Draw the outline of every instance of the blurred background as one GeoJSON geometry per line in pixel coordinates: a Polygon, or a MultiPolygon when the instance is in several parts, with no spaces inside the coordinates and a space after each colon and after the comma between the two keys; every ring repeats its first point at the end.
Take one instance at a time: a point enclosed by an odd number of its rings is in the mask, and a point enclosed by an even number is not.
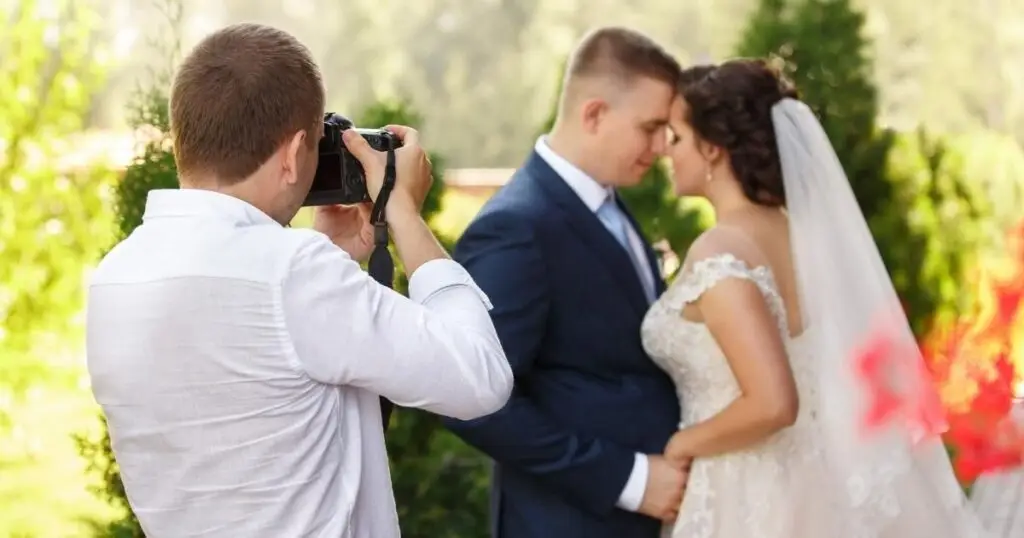
{"type": "MultiPolygon", "coordinates": [[[[1024,201],[1024,3],[1017,0],[691,0],[415,0],[291,0],[255,2],[235,0],[0,0],[0,537],[142,536],[124,498],[100,413],[91,396],[84,364],[83,291],[90,269],[109,248],[138,225],[147,190],[177,186],[167,135],[166,90],[175,65],[195,42],[222,25],[243,21],[265,22],[292,32],[313,50],[328,85],[329,109],[348,115],[364,128],[402,122],[420,127],[439,173],[424,215],[449,246],[484,202],[520,163],[550,122],[565,56],[582,33],[596,25],[621,24],[647,31],[687,65],[738,56],[777,56],[819,114],[846,169],[953,417],[993,411],[978,404],[978,394],[997,394],[1008,403],[1024,363],[1024,317],[1019,302],[1024,289],[1024,246],[1018,230],[1024,201]]],[[[400,409],[387,439],[403,531],[408,538],[487,537],[488,462],[439,427],[436,417],[400,409]]],[[[710,221],[706,205],[670,196],[663,165],[625,196],[650,238],[679,253],[710,221]]],[[[977,472],[958,466],[966,489],[977,472]]],[[[310,215],[302,213],[295,225],[308,225],[310,215]]]]}

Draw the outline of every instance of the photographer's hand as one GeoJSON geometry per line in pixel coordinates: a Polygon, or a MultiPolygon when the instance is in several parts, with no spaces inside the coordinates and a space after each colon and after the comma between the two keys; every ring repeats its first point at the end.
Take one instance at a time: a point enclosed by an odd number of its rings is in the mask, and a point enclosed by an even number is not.
{"type": "MultiPolygon", "coordinates": [[[[414,129],[406,126],[388,125],[383,129],[391,132],[402,141],[403,145],[395,151],[396,183],[386,207],[386,214],[389,220],[393,213],[410,211],[418,215],[433,180],[431,164],[426,153],[419,144],[419,133],[414,129]]],[[[373,150],[363,138],[353,131],[349,130],[343,133],[345,145],[363,166],[367,184],[367,189],[372,199],[376,200],[382,186],[386,161],[386,153],[373,150]]]]}
{"type": "MultiPolygon", "coordinates": [[[[410,276],[425,263],[432,260],[449,258],[420,215],[420,209],[432,182],[430,162],[418,141],[418,133],[412,128],[401,126],[388,126],[384,128],[393,133],[403,142],[403,146],[395,151],[396,173],[395,185],[385,208],[385,215],[401,260],[410,276]]],[[[356,132],[350,130],[343,133],[344,141],[347,148],[362,164],[371,198],[376,199],[382,185],[387,155],[374,149],[356,132]]]]}
{"type": "Polygon", "coordinates": [[[354,260],[362,262],[368,259],[374,247],[373,227],[370,223],[370,204],[360,204],[356,205],[347,205],[319,206],[315,208],[313,225],[314,229],[328,236],[333,243],[348,253],[354,260]]]}

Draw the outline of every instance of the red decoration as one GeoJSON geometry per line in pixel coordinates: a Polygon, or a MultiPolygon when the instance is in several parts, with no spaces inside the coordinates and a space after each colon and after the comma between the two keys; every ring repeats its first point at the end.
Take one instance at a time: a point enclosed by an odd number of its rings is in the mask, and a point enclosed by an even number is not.
{"type": "Polygon", "coordinates": [[[861,421],[862,434],[868,435],[895,421],[902,420],[915,437],[933,436],[942,433],[946,428],[945,415],[941,400],[931,383],[930,376],[917,350],[898,347],[889,332],[882,330],[870,336],[866,344],[854,355],[854,367],[868,398],[867,410],[861,421]],[[890,382],[890,377],[909,382],[909,386],[893,387],[890,382]]]}

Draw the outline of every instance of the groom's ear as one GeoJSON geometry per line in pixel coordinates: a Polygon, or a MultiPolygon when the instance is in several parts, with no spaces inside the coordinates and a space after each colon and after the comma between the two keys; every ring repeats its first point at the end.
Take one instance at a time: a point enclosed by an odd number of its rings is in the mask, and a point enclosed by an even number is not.
{"type": "Polygon", "coordinates": [[[607,111],[608,105],[603,99],[592,98],[583,102],[580,110],[582,126],[588,132],[592,133],[596,132],[607,111]]]}

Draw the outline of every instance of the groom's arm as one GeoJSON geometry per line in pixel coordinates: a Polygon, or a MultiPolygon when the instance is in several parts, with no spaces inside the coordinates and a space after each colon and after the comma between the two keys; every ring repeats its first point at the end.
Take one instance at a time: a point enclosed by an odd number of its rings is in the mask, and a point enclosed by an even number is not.
{"type": "Polygon", "coordinates": [[[446,419],[445,423],[456,434],[500,463],[525,471],[573,503],[596,514],[607,514],[618,505],[636,511],[642,499],[646,482],[647,460],[629,450],[608,441],[570,430],[535,405],[529,395],[529,378],[543,338],[549,307],[549,292],[544,263],[529,223],[513,215],[491,214],[476,220],[460,239],[454,255],[489,297],[493,305],[491,316],[515,378],[513,393],[506,406],[495,414],[469,421],[446,419]]]}

